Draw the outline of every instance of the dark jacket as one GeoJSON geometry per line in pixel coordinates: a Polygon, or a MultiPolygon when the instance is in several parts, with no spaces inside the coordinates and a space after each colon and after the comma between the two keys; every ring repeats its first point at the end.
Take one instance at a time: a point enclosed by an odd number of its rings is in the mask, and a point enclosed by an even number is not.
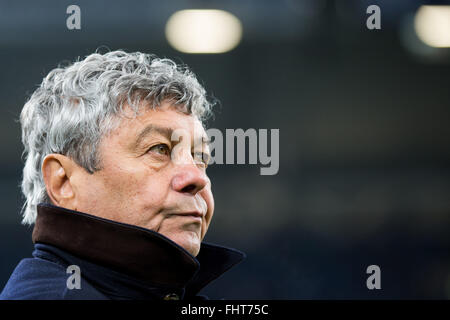
{"type": "Polygon", "coordinates": [[[206,298],[198,295],[201,289],[245,258],[245,254],[239,251],[203,242],[198,256],[194,257],[184,249],[166,237],[154,231],[101,218],[91,215],[42,203],[38,208],[38,213],[32,236],[35,247],[32,258],[23,259],[15,269],[1,294],[0,299],[80,299],[84,300],[105,299],[182,299],[186,300],[206,298]],[[69,289],[67,283],[72,274],[71,265],[78,266],[81,274],[80,289],[75,288],[69,289]]]}

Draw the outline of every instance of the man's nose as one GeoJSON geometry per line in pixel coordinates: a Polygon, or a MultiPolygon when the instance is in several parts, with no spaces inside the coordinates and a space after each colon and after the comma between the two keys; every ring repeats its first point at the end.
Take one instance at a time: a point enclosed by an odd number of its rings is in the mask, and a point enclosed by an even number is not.
{"type": "Polygon", "coordinates": [[[199,168],[195,165],[189,165],[185,165],[178,167],[179,171],[173,178],[171,183],[174,190],[178,192],[184,193],[188,193],[194,195],[200,191],[208,184],[209,180],[204,171],[199,168]]]}

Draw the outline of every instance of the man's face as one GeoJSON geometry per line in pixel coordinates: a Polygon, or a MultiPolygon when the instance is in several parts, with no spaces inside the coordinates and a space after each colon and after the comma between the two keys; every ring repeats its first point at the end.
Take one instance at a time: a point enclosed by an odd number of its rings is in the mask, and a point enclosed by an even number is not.
{"type": "MultiPolygon", "coordinates": [[[[206,165],[200,162],[201,154],[194,152],[194,138],[207,137],[200,121],[193,116],[181,113],[168,103],[163,103],[158,109],[143,110],[136,118],[124,118],[117,129],[102,139],[99,149],[101,169],[93,174],[86,172],[73,176],[77,196],[76,209],[90,214],[156,231],[167,237],[196,256],[209,225],[214,211],[214,203],[210,181],[206,173],[206,165]],[[172,136],[178,136],[182,136],[173,141],[172,136]]],[[[208,154],[210,149],[205,145],[199,150],[197,143],[196,151],[202,151],[208,154]]]]}

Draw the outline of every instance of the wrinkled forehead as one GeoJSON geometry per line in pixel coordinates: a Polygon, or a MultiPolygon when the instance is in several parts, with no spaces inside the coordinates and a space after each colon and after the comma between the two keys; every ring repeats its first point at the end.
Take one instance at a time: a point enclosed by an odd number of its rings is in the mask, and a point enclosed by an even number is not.
{"type": "Polygon", "coordinates": [[[134,140],[137,145],[150,136],[160,135],[172,141],[189,141],[195,144],[208,144],[209,140],[204,125],[201,120],[193,114],[189,114],[175,105],[168,103],[164,103],[154,108],[141,108],[138,113],[134,112],[131,108],[124,108],[119,127],[120,131],[125,131],[128,140],[134,140]]]}

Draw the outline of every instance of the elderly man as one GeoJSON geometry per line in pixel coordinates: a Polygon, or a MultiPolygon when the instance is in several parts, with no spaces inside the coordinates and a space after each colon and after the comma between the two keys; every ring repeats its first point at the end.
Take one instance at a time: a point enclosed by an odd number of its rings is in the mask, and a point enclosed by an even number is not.
{"type": "Polygon", "coordinates": [[[22,189],[26,199],[23,223],[35,224],[32,237],[35,245],[33,257],[22,260],[16,268],[1,294],[3,299],[200,299],[199,291],[245,257],[240,251],[202,242],[214,213],[214,203],[210,181],[206,172],[209,154],[203,122],[211,112],[211,105],[205,97],[205,91],[188,68],[177,66],[173,61],[146,54],[116,51],[103,54],[95,53],[69,66],[52,70],[25,105],[21,114],[22,136],[26,157],[23,173],[22,189]]]}

